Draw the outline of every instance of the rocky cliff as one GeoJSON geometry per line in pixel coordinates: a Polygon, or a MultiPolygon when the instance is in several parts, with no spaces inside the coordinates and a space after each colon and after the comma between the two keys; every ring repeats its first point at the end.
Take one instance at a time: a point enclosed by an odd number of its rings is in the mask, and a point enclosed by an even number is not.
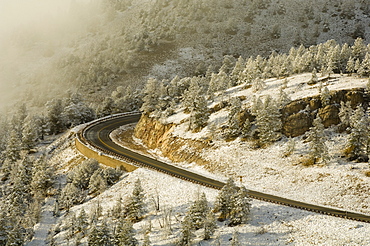
{"type": "Polygon", "coordinates": [[[147,115],[143,114],[139,122],[136,127],[134,132],[134,136],[142,140],[147,147],[151,149],[158,149],[162,151],[163,155],[175,162],[180,162],[185,161],[190,163],[195,162],[198,164],[203,165],[207,163],[200,155],[200,151],[204,148],[210,147],[207,142],[191,140],[173,136],[172,133],[176,125],[172,124],[163,124],[158,120],[151,118],[147,115]]]}
{"type": "MultiPolygon", "coordinates": [[[[367,94],[361,87],[349,90],[330,91],[330,102],[325,106],[322,105],[320,96],[309,97],[293,101],[284,107],[281,111],[283,126],[282,131],[285,136],[292,137],[303,135],[312,125],[313,121],[318,114],[321,118],[325,127],[329,127],[340,123],[339,113],[340,107],[340,103],[350,101],[352,108],[362,104],[366,109],[370,100],[367,94]]],[[[201,150],[210,146],[208,142],[199,140],[186,139],[175,136],[172,133],[176,125],[174,124],[164,124],[156,119],[144,114],[137,125],[134,132],[134,136],[142,140],[145,145],[151,149],[158,149],[162,151],[163,155],[176,162],[180,162],[185,161],[190,163],[195,162],[202,165],[208,164],[200,155],[201,150]]],[[[223,105],[227,108],[227,103],[223,105]]],[[[246,111],[245,115],[250,115],[246,111]]]]}

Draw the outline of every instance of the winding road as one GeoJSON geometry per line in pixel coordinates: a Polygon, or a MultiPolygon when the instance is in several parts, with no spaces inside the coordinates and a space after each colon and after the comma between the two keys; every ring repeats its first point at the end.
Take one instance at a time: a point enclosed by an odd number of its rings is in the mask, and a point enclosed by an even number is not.
{"type": "MultiPolygon", "coordinates": [[[[110,136],[111,132],[123,125],[136,122],[140,119],[141,113],[130,113],[128,114],[121,114],[95,121],[88,125],[77,135],[80,142],[87,146],[107,155],[113,156],[119,159],[127,161],[139,167],[147,167],[191,182],[200,184],[211,188],[220,189],[226,184],[224,183],[201,175],[184,168],[174,166],[151,158],[125,148],[113,142],[110,136]]],[[[363,214],[327,207],[310,204],[272,195],[251,190],[249,190],[250,197],[256,199],[279,204],[328,215],[370,223],[370,216],[363,214]]]]}

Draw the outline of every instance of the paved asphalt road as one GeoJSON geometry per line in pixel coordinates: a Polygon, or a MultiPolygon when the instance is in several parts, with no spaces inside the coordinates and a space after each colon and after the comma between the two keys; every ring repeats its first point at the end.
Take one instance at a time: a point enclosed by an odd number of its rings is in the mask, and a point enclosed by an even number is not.
{"type": "MultiPolygon", "coordinates": [[[[136,114],[132,115],[124,115],[120,117],[116,117],[109,119],[87,126],[84,131],[83,137],[91,144],[108,153],[112,153],[133,160],[142,164],[147,167],[163,172],[182,179],[214,188],[219,189],[223,187],[224,183],[192,172],[188,170],[167,164],[149,157],[141,155],[135,152],[129,150],[114,143],[109,136],[112,131],[123,125],[136,122],[140,119],[140,114],[136,114]]],[[[314,205],[267,194],[251,190],[249,190],[249,193],[252,198],[280,204],[320,213],[346,218],[366,222],[370,222],[370,216],[363,214],[350,212],[338,209],[314,205]]]]}

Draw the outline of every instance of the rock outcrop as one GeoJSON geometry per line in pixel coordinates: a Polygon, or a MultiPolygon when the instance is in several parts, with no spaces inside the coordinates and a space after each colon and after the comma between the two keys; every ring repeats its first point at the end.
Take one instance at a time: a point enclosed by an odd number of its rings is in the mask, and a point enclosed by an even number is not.
{"type": "Polygon", "coordinates": [[[163,124],[158,120],[154,118],[150,118],[148,115],[144,114],[141,118],[136,127],[134,132],[134,136],[142,140],[147,147],[151,149],[159,149],[162,153],[165,156],[171,160],[177,162],[181,162],[185,161],[189,163],[194,162],[198,164],[203,165],[207,163],[200,155],[202,149],[209,147],[207,141],[200,141],[185,139],[171,135],[176,125],[172,124],[163,124]]]}
{"type": "MultiPolygon", "coordinates": [[[[366,108],[369,101],[365,92],[361,89],[353,89],[351,90],[332,91],[330,95],[330,102],[328,106],[323,107],[319,96],[305,98],[293,101],[287,105],[281,110],[282,116],[282,133],[289,137],[294,137],[302,135],[311,127],[314,119],[318,114],[321,118],[325,127],[329,127],[340,123],[339,113],[340,107],[340,103],[350,101],[353,108],[361,104],[366,108]]],[[[151,149],[158,149],[162,151],[163,155],[175,162],[195,162],[201,165],[207,165],[207,161],[203,160],[200,153],[202,149],[210,147],[209,143],[206,141],[186,139],[171,134],[176,126],[175,124],[163,124],[158,120],[147,115],[143,115],[140,120],[135,129],[134,136],[142,140],[145,145],[151,149]]],[[[247,119],[253,122],[254,116],[247,111],[241,113],[240,117],[243,121],[247,119]]],[[[217,108],[214,111],[221,110],[217,108]]]]}

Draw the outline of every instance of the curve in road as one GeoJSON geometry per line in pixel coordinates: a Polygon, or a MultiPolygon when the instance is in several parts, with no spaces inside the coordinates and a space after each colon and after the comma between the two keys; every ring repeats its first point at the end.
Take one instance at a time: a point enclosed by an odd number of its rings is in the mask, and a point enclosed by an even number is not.
{"type": "MultiPolygon", "coordinates": [[[[78,135],[79,140],[83,143],[91,146],[107,154],[112,155],[120,159],[127,160],[139,166],[150,168],[191,182],[200,184],[211,188],[220,189],[225,185],[225,183],[193,172],[186,169],[174,166],[157,160],[140,154],[125,148],[113,142],[110,136],[111,132],[123,125],[136,122],[140,119],[141,113],[130,113],[128,114],[123,114],[95,121],[84,128],[78,135]]],[[[250,197],[256,199],[279,204],[319,213],[355,220],[370,223],[370,216],[363,214],[327,207],[310,204],[285,198],[263,193],[257,191],[249,190],[250,197]]]]}

